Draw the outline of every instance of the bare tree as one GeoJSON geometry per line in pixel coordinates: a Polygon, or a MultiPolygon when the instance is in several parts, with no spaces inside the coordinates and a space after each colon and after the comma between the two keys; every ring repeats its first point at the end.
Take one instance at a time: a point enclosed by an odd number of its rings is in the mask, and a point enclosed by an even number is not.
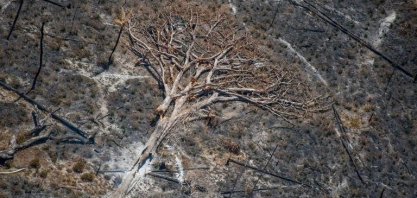
{"type": "Polygon", "coordinates": [[[116,42],[108,59],[108,62],[106,66],[106,68],[107,70],[112,63],[112,59],[113,54],[115,51],[117,47],[122,33],[125,25],[128,20],[129,19],[132,12],[130,11],[129,10],[127,14],[122,6],[120,12],[115,20],[115,21],[119,26],[120,24],[120,28],[116,42]]]}
{"type": "MultiPolygon", "coordinates": [[[[156,108],[156,113],[159,119],[153,132],[149,138],[141,155],[133,167],[138,164],[142,165],[150,155],[155,153],[157,147],[166,136],[171,132],[173,127],[182,121],[189,121],[199,119],[211,119],[214,115],[209,108],[212,104],[238,101],[252,104],[286,120],[303,116],[317,106],[319,98],[307,99],[307,93],[296,79],[295,74],[280,65],[273,65],[263,58],[255,40],[248,33],[245,29],[234,21],[226,11],[216,11],[216,13],[205,10],[202,6],[192,6],[184,4],[171,7],[167,4],[156,13],[143,11],[139,14],[132,16],[128,23],[128,32],[133,44],[130,49],[140,58],[141,65],[147,67],[157,81],[164,93],[164,101],[156,108]]],[[[128,185],[122,184],[118,191],[118,193],[127,192],[120,188],[127,188],[128,185]]],[[[135,173],[127,180],[133,180],[135,173]]]]}

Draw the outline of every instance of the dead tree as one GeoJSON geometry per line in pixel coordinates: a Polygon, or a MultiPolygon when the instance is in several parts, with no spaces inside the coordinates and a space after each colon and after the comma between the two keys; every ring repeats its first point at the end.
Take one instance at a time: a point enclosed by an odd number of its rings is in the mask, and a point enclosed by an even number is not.
{"type": "MultiPolygon", "coordinates": [[[[144,9],[139,13],[132,16],[128,22],[128,32],[132,42],[131,50],[139,57],[141,64],[151,68],[154,77],[162,87],[164,94],[164,100],[157,108],[155,112],[159,119],[143,150],[142,154],[134,165],[143,164],[148,156],[154,154],[158,145],[171,132],[173,127],[182,121],[209,119],[213,116],[209,113],[208,107],[216,103],[223,103],[237,101],[252,104],[286,120],[303,116],[319,105],[319,98],[311,99],[300,96],[299,83],[296,79],[295,74],[279,65],[270,64],[267,59],[262,58],[256,42],[243,27],[230,18],[230,14],[217,12],[206,12],[202,6],[183,5],[179,6],[163,5],[158,13],[144,9]]],[[[119,189],[118,193],[127,192],[119,189]]]]}
{"type": "Polygon", "coordinates": [[[40,59],[39,68],[35,76],[30,90],[29,90],[27,94],[26,92],[27,95],[30,91],[34,90],[36,85],[37,79],[41,71],[43,64],[43,47],[44,31],[44,27],[45,23],[43,21],[41,28],[40,46],[40,59]]]}
{"type": "Polygon", "coordinates": [[[128,20],[129,19],[132,12],[130,10],[127,14],[125,11],[123,7],[122,7],[120,11],[120,12],[119,16],[115,19],[115,21],[119,26],[120,24],[120,28],[116,42],[108,59],[108,62],[105,69],[108,69],[112,63],[113,61],[113,57],[112,59],[113,54],[115,51],[117,47],[120,40],[121,35],[123,31],[125,25],[128,20]]]}

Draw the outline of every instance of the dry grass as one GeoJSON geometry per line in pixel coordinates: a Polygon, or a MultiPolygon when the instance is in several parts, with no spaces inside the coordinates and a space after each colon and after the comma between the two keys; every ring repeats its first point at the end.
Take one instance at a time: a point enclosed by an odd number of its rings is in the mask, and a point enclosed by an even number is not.
{"type": "Polygon", "coordinates": [[[374,105],[370,104],[371,103],[367,103],[363,106],[363,110],[366,112],[369,112],[374,111],[375,108],[374,105]]]}
{"type": "Polygon", "coordinates": [[[360,117],[356,117],[354,118],[349,120],[349,126],[353,128],[358,129],[362,126],[361,122],[361,118],[360,117]]]}

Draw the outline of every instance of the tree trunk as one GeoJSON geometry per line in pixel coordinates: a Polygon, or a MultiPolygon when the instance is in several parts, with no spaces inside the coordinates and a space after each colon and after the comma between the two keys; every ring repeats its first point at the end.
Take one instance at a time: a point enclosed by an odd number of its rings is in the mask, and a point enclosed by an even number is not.
{"type": "Polygon", "coordinates": [[[152,153],[155,153],[157,146],[160,142],[161,139],[167,128],[171,128],[169,126],[169,120],[171,120],[172,119],[163,118],[161,119],[160,119],[156,127],[147,142],[140,156],[133,166],[131,170],[126,172],[121,184],[120,185],[117,190],[113,193],[111,197],[116,198],[124,198],[128,192],[128,190],[133,182],[140,168],[145,165],[147,159],[152,157],[152,153]]]}

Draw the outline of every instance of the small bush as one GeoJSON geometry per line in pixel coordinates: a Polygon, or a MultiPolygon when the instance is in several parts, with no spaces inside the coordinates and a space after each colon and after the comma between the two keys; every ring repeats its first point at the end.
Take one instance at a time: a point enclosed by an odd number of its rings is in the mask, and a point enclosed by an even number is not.
{"type": "Polygon", "coordinates": [[[0,189],[4,189],[3,190],[8,188],[8,185],[5,180],[1,179],[3,180],[0,180],[0,189]]]}
{"type": "Polygon", "coordinates": [[[42,178],[46,178],[48,174],[48,171],[47,170],[43,170],[40,174],[41,179],[42,178]]]}
{"type": "Polygon", "coordinates": [[[85,162],[82,160],[77,160],[77,161],[74,165],[72,169],[74,172],[78,173],[82,173],[84,169],[85,165],[85,162]]]}
{"type": "Polygon", "coordinates": [[[95,175],[92,173],[85,173],[81,175],[81,180],[85,182],[92,182],[94,179],[95,175]]]}
{"type": "Polygon", "coordinates": [[[223,146],[230,152],[237,155],[239,154],[241,149],[239,145],[231,140],[232,139],[227,139],[229,140],[224,140],[223,142],[223,146]]]}
{"type": "Polygon", "coordinates": [[[40,164],[39,158],[37,158],[33,159],[30,163],[30,168],[32,168],[39,169],[41,165],[40,164]]]}
{"type": "Polygon", "coordinates": [[[14,167],[14,165],[13,160],[6,160],[4,164],[4,168],[9,169],[14,167]]]}

